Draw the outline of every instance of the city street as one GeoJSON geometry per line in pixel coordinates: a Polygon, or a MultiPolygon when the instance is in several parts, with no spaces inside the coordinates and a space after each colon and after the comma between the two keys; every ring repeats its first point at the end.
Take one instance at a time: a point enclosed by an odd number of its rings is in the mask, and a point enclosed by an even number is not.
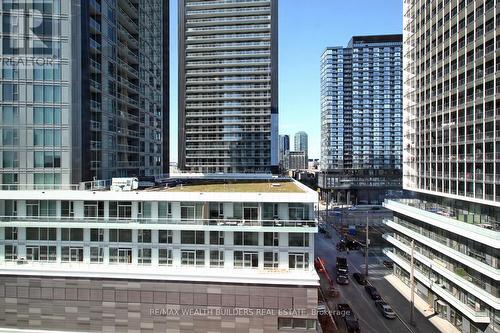
{"type": "MultiPolygon", "coordinates": [[[[409,302],[393,288],[383,277],[392,272],[381,264],[377,257],[370,256],[369,267],[369,282],[376,287],[379,292],[386,302],[391,306],[398,316],[396,320],[391,320],[384,318],[374,304],[374,301],[370,299],[363,286],[359,285],[352,277],[352,273],[357,272],[364,273],[364,257],[360,251],[350,251],[349,254],[343,251],[340,255],[348,258],[349,272],[350,285],[339,285],[334,282],[334,286],[340,291],[340,296],[329,299],[328,303],[331,309],[335,310],[337,303],[348,303],[351,307],[358,318],[361,332],[380,333],[400,333],[404,332],[423,333],[435,333],[439,332],[432,324],[417,311],[415,311],[415,320],[418,324],[415,326],[409,326],[409,302]]],[[[325,235],[318,233],[315,239],[315,255],[323,258],[326,262],[326,267],[333,280],[335,279],[335,261],[338,254],[334,244],[339,241],[339,237],[334,233],[331,239],[325,237],[325,235]]],[[[341,320],[337,320],[340,331],[345,331],[345,328],[341,320]]]]}

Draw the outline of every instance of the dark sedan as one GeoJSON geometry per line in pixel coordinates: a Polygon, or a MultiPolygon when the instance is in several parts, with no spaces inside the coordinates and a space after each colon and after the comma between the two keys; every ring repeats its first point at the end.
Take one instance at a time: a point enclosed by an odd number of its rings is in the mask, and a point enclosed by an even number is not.
{"type": "Polygon", "coordinates": [[[349,284],[349,280],[347,275],[339,274],[341,275],[337,275],[336,280],[339,285],[347,285],[349,284]]]}
{"type": "Polygon", "coordinates": [[[353,273],[353,277],[357,282],[358,284],[362,285],[366,285],[367,283],[367,281],[364,275],[365,274],[357,273],[353,273]]]}
{"type": "Polygon", "coordinates": [[[381,298],[380,294],[378,292],[375,287],[368,285],[364,287],[366,291],[370,296],[372,300],[380,300],[381,298]]]}

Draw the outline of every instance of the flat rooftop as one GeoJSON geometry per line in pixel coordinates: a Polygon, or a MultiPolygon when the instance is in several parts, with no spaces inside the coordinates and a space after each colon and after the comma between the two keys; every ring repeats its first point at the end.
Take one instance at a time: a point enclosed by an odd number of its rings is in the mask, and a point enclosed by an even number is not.
{"type": "Polygon", "coordinates": [[[197,182],[180,184],[173,187],[156,187],[145,189],[145,191],[158,191],[181,192],[231,192],[246,193],[244,192],[253,193],[304,193],[305,191],[298,186],[294,181],[278,181],[274,182],[252,181],[231,181],[222,183],[218,182],[202,181],[195,181],[197,182]]]}

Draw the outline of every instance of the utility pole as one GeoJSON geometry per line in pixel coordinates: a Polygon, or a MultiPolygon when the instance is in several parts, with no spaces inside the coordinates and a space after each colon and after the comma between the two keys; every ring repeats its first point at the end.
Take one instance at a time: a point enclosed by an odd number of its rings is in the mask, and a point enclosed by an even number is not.
{"type": "Polygon", "coordinates": [[[409,292],[411,293],[410,298],[410,307],[411,305],[410,312],[410,324],[414,326],[415,326],[414,317],[414,290],[415,286],[414,279],[414,240],[412,240],[411,243],[411,250],[410,271],[410,287],[411,291],[409,292]]]}
{"type": "Polygon", "coordinates": [[[367,212],[366,219],[365,238],[365,277],[368,277],[368,256],[369,238],[369,225],[368,218],[368,214],[367,212]]]}

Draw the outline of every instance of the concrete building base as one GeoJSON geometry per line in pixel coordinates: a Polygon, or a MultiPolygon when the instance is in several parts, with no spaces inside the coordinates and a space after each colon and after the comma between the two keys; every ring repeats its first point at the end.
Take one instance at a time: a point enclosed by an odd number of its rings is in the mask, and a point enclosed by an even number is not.
{"type": "MultiPolygon", "coordinates": [[[[201,283],[89,278],[64,278],[25,276],[0,276],[0,329],[20,329],[74,332],[261,332],[278,332],[278,325],[278,318],[301,318],[316,321],[317,291],[315,287],[201,283]]],[[[279,332],[288,332],[285,328],[279,332]]]]}

